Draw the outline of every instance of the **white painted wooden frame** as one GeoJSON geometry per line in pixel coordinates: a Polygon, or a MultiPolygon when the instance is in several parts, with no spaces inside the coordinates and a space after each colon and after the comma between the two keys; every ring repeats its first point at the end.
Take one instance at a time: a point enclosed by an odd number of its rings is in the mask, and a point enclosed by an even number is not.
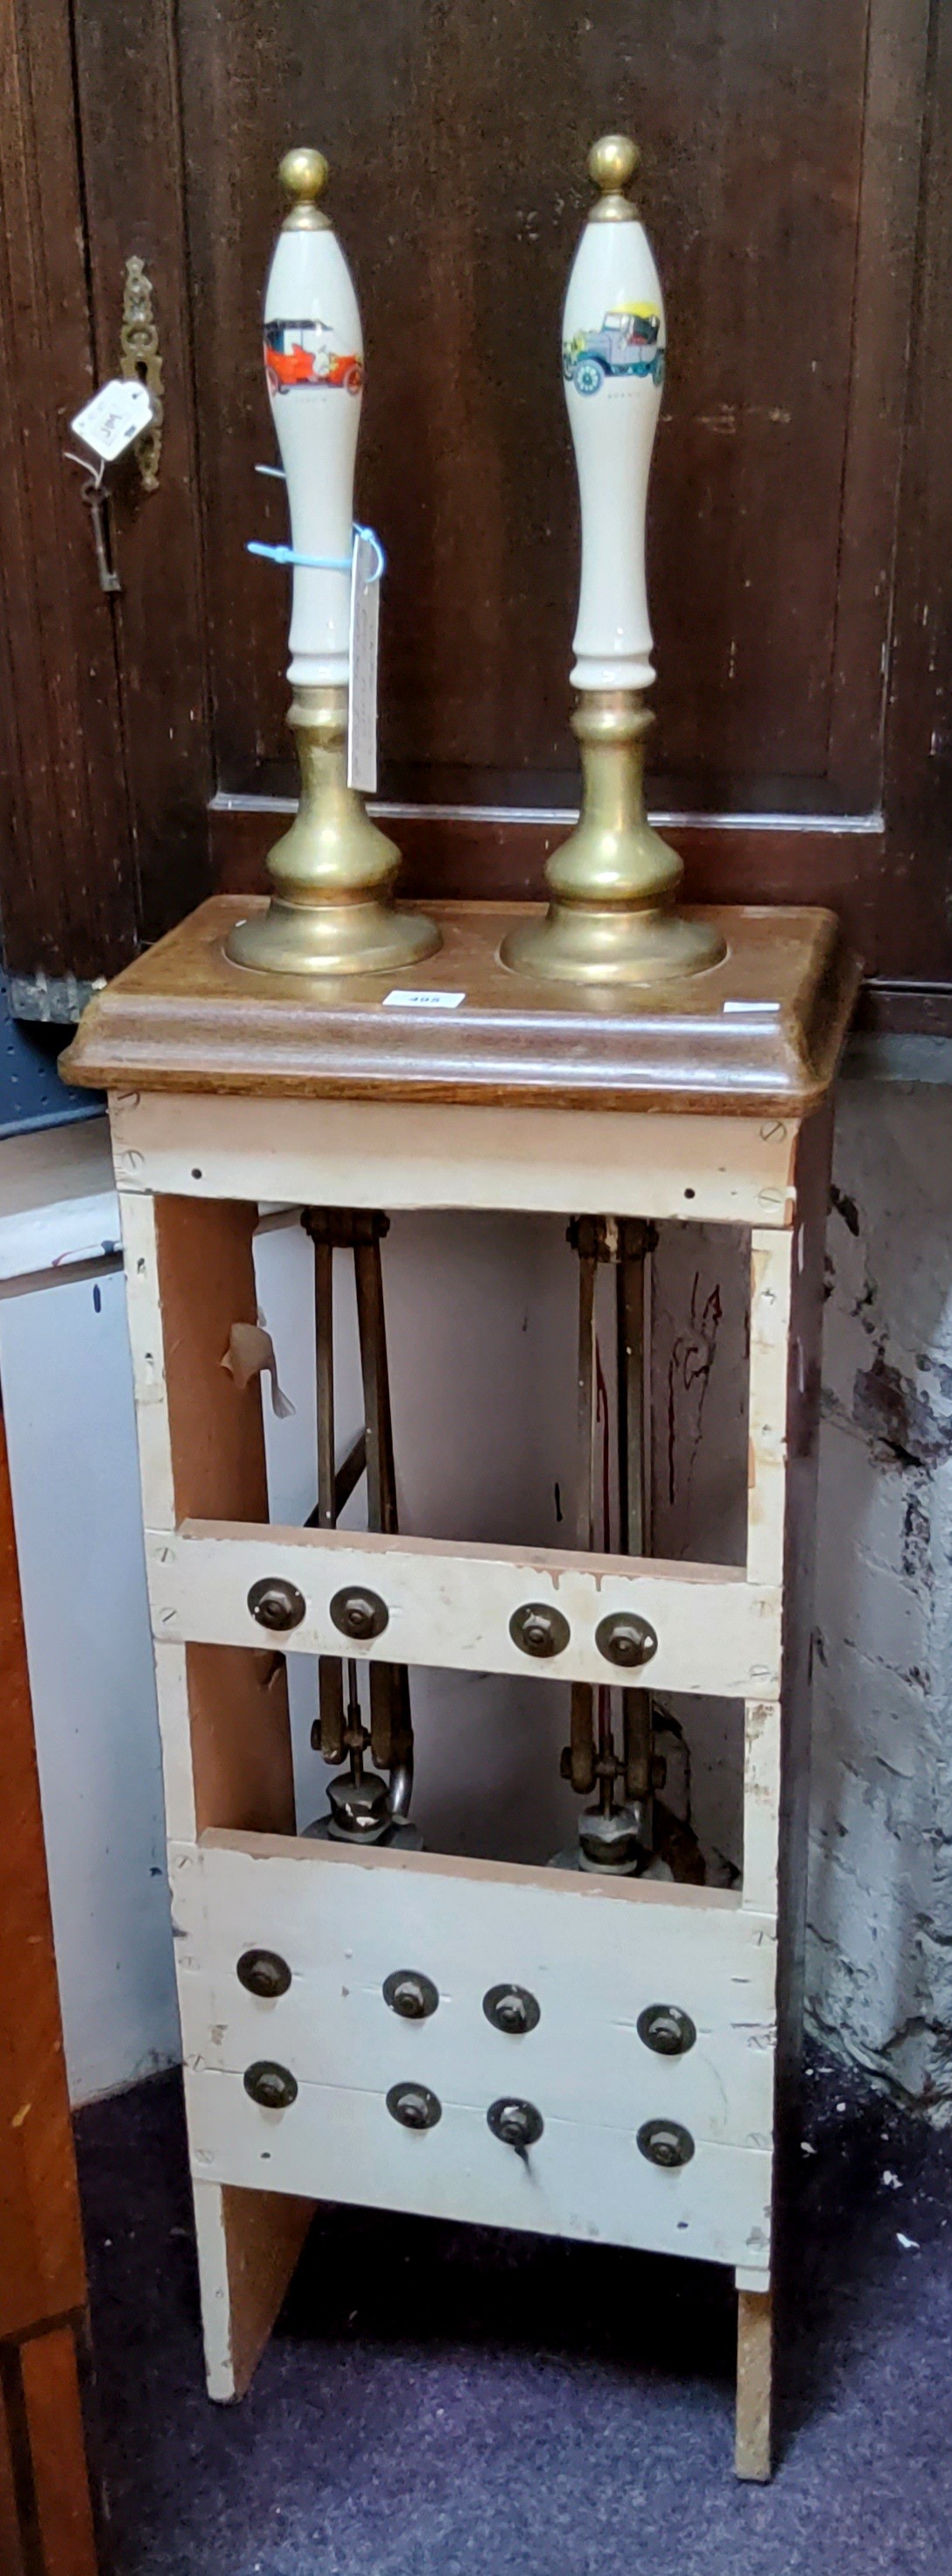
{"type": "Polygon", "coordinates": [[[748,1584],[743,1570],[651,1560],[595,1559],[565,1551],[386,1538],[380,1535],[185,1521],[177,1531],[148,1533],[147,1558],[155,1638],[261,1647],[262,1633],[247,1605],[251,1586],[267,1576],[291,1580],[306,1602],[302,1620],[280,1636],[281,1651],[354,1655],[354,1659],[612,1684],[623,1678],[596,1646],[599,1622],[613,1612],[637,1612],[656,1630],[658,1649],[637,1676],[654,1688],[735,1698],[776,1695],[779,1689],[781,1605],[780,1588],[748,1584]],[[377,1590],[389,1612],[387,1627],[370,1642],[343,1640],[330,1615],[330,1602],[340,1589],[363,1586],[377,1590]],[[512,1614],[530,1601],[559,1611],[569,1624],[569,1642],[557,1655],[539,1661],[527,1656],[509,1633],[512,1614]]]}
{"type": "MultiPolygon", "coordinates": [[[[129,1292],[209,2387],[219,2397],[240,2393],[266,2336],[316,2194],[705,2255],[734,2265],[740,2298],[738,2467],[761,2477],[769,2467],[770,2260],[782,1738],[790,1608],[784,1585],[790,1534],[787,1443],[792,1294],[804,1255],[794,1181],[797,1125],[776,1119],[428,1107],[126,1094],[110,1103],[129,1292]],[[699,1218],[750,1226],[752,1275],[747,1563],[725,1568],[273,1529],[262,1522],[178,1514],[155,1204],[164,1198],[210,1202],[262,1203],[507,1208],[699,1218]],[[647,1683],[745,1700],[744,1877],[740,1895],[635,1882],[621,1887],[506,1865],[381,1852],[359,1856],[256,1830],[254,1813],[211,1824],[195,1746],[211,1653],[239,1649],[241,1666],[264,1663],[246,1594],[262,1573],[290,1576],[306,1597],[305,1619],[281,1644],[306,1652],[341,1650],[327,1606],[334,1589],[368,1581],[388,1602],[390,1625],[360,1656],[525,1674],[531,1668],[508,1636],[511,1611],[527,1598],[551,1601],[570,1619],[571,1645],[540,1674],[609,1679],[593,1630],[610,1608],[637,1607],[659,1634],[647,1683]],[[517,2061],[547,2101],[534,2181],[486,2127],[488,2087],[511,2088],[517,2061]],[[479,2006],[490,1963],[547,1997],[540,2030],[517,2044],[492,2031],[479,2006]],[[642,2003],[691,1995],[699,2042],[683,2061],[649,2061],[635,2028],[642,2003]],[[439,2012],[419,2030],[398,2023],[380,2002],[385,1965],[429,1965],[442,1990],[439,2012]],[[413,2138],[385,2115],[385,2090],[403,2068],[431,2083],[446,2107],[436,2130],[413,2138]],[[691,2127],[696,2153],[681,2173],[660,2173],[636,2149],[638,2122],[655,2108],[691,2127]],[[293,1985],[281,2005],[260,2005],[233,1974],[239,1949],[256,1941],[289,1957],[293,1985]],[[241,2082],[250,2055],[275,2053],[296,2072],[299,2098],[287,2113],[262,2113],[241,2082]]],[[[260,1728],[271,1723],[263,1681],[260,1728]]]]}
{"type": "Polygon", "coordinates": [[[461,1208],[653,1216],[786,1228],[791,1223],[796,1124],[788,1120],[644,1112],[602,1112],[408,1104],[177,1096],[148,1091],[111,1096],[110,1115],[117,1186],[122,1191],[396,1209],[461,1208]]]}

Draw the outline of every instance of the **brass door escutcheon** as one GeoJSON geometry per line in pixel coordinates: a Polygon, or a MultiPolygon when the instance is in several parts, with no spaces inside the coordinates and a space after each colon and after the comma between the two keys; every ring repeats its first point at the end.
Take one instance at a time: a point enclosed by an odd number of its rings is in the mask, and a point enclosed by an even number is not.
{"type": "Polygon", "coordinates": [[[120,372],[125,379],[137,379],[146,386],[152,401],[152,419],[136,443],[136,457],[143,488],[147,493],[158,489],[164,412],[163,389],[163,363],[159,347],[151,281],[140,255],[131,255],[125,262],[122,322],[120,337],[120,372]]]}

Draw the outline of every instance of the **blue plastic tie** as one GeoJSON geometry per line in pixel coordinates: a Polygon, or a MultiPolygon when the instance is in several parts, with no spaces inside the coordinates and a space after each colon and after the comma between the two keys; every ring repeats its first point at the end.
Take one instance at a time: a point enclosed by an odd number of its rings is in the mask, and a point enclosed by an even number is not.
{"type": "MultiPolygon", "coordinates": [[[[335,570],[350,573],[352,568],[353,555],[343,558],[318,557],[299,553],[287,545],[272,545],[259,541],[247,541],[247,550],[254,555],[271,560],[282,566],[335,570]]],[[[386,563],[386,558],[378,537],[372,529],[354,523],[354,535],[363,538],[373,546],[377,558],[376,569],[370,577],[371,583],[381,579],[386,563]]]]}

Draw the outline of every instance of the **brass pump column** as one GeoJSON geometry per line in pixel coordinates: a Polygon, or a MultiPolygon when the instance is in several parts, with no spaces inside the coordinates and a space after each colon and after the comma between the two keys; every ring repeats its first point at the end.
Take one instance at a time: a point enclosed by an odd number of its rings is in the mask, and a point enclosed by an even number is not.
{"type": "Polygon", "coordinates": [[[552,899],[545,920],[524,922],[506,936],[501,953],[506,966],[541,978],[648,986],[703,971],[724,956],[724,942],[713,926],[674,910],[683,862],[646,820],[643,785],[645,739],[653,719],[642,694],[655,680],[645,581],[645,519],[648,479],[664,374],[666,333],[661,287],[647,236],[626,190],[640,157],[627,137],[609,135],[593,145],[587,167],[602,193],[588,216],[568,282],[562,329],[562,367],[582,504],[582,573],[572,681],[581,694],[572,724],[582,750],[583,793],[580,823],[546,863],[552,899]]]}
{"type": "Polygon", "coordinates": [[[279,176],[294,201],[278,236],[266,291],[264,358],[276,434],[285,472],[294,558],[289,677],[293,693],[288,721],[295,735],[303,791],[295,821],[269,853],[267,867],[275,889],[266,913],[256,912],[232,928],[225,952],[238,965],[284,975],[391,973],[431,954],[440,944],[438,931],[423,915],[396,913],[391,903],[400,852],[367,816],[361,796],[347,784],[350,607],[354,471],[364,372],[361,322],[350,271],[327,215],[318,203],[328,176],[321,153],[301,148],[284,157],[279,176]]]}

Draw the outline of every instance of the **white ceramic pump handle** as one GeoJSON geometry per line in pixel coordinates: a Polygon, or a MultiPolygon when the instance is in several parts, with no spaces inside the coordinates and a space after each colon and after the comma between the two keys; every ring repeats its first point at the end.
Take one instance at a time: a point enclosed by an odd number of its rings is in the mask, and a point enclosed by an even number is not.
{"type": "Polygon", "coordinates": [[[580,489],[582,546],[581,583],[571,682],[580,691],[644,690],[655,680],[645,574],[645,525],[648,480],[664,375],[666,332],[660,281],[644,227],[624,191],[638,164],[637,147],[625,137],[611,136],[592,146],[589,173],[603,192],[588,217],[569,276],[562,325],[563,376],[580,489]]]}
{"type": "Polygon", "coordinates": [[[322,154],[301,148],[286,155],[279,175],[295,200],[277,239],[266,289],[264,311],[264,360],[277,440],[286,478],[292,549],[296,556],[327,559],[348,569],[318,569],[296,562],[293,572],[289,681],[293,687],[347,687],[349,676],[350,563],[352,551],[354,470],[363,381],[363,340],[356,294],[347,263],[329,219],[317,203],[328,173],[322,154]]]}

